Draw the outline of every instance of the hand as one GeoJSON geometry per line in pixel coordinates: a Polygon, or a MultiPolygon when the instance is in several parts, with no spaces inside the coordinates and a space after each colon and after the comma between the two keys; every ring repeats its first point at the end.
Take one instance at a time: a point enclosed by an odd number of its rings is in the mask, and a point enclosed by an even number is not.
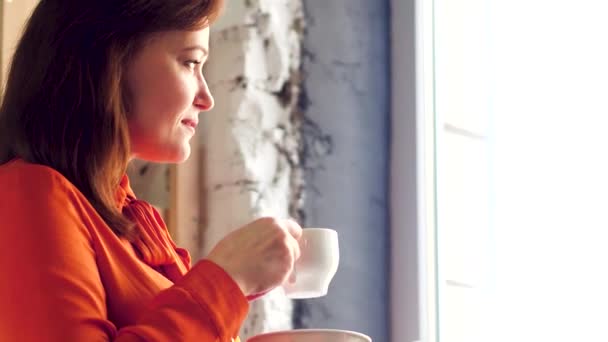
{"type": "Polygon", "coordinates": [[[224,269],[238,284],[245,295],[253,295],[269,291],[285,282],[293,270],[294,262],[301,256],[298,241],[302,233],[302,228],[294,220],[282,220],[269,217],[256,220],[241,228],[230,233],[216,245],[206,259],[214,262],[224,269]]]}

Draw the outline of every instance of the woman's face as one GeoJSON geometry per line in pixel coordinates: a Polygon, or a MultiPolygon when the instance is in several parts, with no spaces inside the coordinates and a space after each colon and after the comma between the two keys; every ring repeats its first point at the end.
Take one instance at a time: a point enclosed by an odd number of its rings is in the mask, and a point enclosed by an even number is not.
{"type": "Polygon", "coordinates": [[[129,109],[128,118],[132,157],[157,162],[182,162],[190,156],[189,142],[195,133],[199,112],[211,110],[214,102],[202,73],[202,67],[208,55],[209,28],[196,31],[172,31],[158,33],[148,40],[134,56],[127,68],[126,83],[129,93],[129,109]]]}

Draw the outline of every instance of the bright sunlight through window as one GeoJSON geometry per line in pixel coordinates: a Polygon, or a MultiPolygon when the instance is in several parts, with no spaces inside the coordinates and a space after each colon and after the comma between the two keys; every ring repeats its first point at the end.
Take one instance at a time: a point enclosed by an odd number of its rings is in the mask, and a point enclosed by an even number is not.
{"type": "Polygon", "coordinates": [[[605,38],[608,33],[608,4],[602,1],[484,0],[435,0],[435,95],[437,124],[439,305],[439,338],[441,342],[490,341],[608,341],[606,322],[608,305],[608,45],[605,38]]]}

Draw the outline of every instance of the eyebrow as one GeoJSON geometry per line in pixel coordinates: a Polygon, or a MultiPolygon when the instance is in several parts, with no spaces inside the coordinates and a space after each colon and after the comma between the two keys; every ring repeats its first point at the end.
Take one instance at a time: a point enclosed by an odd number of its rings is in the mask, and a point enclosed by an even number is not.
{"type": "Polygon", "coordinates": [[[187,51],[198,50],[202,51],[207,57],[209,54],[208,50],[204,47],[200,45],[192,45],[194,46],[190,46],[183,49],[183,51],[187,51]]]}

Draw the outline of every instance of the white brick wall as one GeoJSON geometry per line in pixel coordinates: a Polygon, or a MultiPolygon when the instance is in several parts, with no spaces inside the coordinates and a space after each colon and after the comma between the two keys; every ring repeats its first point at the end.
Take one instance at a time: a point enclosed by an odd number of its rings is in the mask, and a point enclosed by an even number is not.
{"type": "MultiPolygon", "coordinates": [[[[213,28],[210,43],[211,55],[205,71],[216,100],[216,108],[211,112],[203,115],[201,139],[205,157],[204,183],[206,209],[205,236],[201,251],[202,256],[229,231],[263,215],[289,217],[289,207],[293,197],[292,186],[298,182],[296,173],[292,172],[291,163],[297,162],[298,135],[292,121],[295,101],[299,87],[300,41],[303,15],[300,0],[254,0],[241,2],[230,2],[224,16],[213,28]]],[[[242,330],[242,339],[266,331],[291,329],[292,302],[279,289],[252,303],[250,314],[242,330]]]]}

